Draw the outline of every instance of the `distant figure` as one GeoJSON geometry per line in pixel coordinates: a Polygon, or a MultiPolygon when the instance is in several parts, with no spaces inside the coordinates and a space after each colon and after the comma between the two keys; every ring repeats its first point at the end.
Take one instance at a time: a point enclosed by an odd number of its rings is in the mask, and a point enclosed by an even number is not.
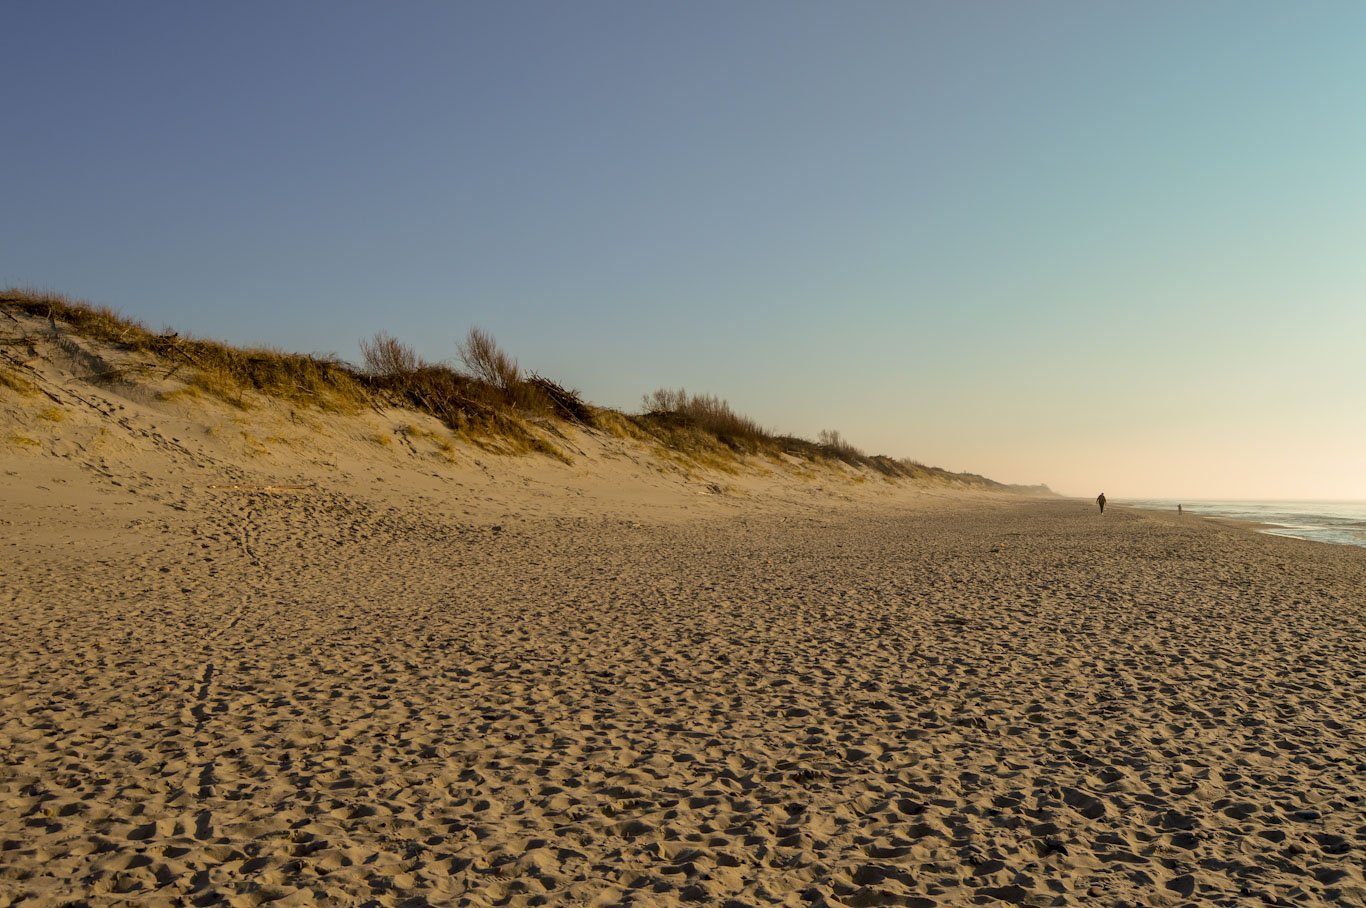
{"type": "Polygon", "coordinates": [[[1182,505],[1178,503],[1178,515],[1182,515],[1182,505]]]}
{"type": "Polygon", "coordinates": [[[1097,497],[1096,501],[1099,507],[1101,515],[1103,513],[1106,502],[1106,498],[1103,492],[1097,497]]]}

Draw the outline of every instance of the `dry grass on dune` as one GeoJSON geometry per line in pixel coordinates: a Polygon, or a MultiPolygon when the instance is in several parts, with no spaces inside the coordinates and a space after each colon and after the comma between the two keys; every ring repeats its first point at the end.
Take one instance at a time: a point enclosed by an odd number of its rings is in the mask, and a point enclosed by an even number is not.
{"type": "Polygon", "coordinates": [[[37,386],[27,379],[16,370],[0,363],[0,386],[25,396],[32,396],[39,393],[37,386]]]}
{"type": "Polygon", "coordinates": [[[510,453],[538,452],[566,461],[567,456],[528,421],[554,416],[555,403],[533,383],[522,378],[515,361],[502,352],[487,333],[474,329],[460,351],[472,374],[463,373],[445,364],[427,362],[396,338],[382,332],[360,343],[364,364],[361,376],[371,392],[399,405],[432,415],[476,443],[500,442],[494,449],[510,453]]]}
{"type": "Polygon", "coordinates": [[[690,394],[684,389],[659,389],[643,398],[643,415],[635,418],[635,424],[670,450],[713,457],[726,454],[782,454],[808,461],[835,461],[857,468],[865,468],[891,478],[949,481],[979,487],[1001,487],[996,483],[974,474],[957,474],[904,459],[895,459],[882,455],[868,455],[845,440],[837,430],[823,430],[815,442],[798,437],[773,434],[753,420],[734,411],[725,400],[709,395],[690,394]]]}
{"type": "MultiPolygon", "coordinates": [[[[46,318],[55,330],[58,323],[66,324],[74,335],[129,351],[148,353],[168,363],[171,370],[186,369],[190,386],[243,407],[243,391],[252,391],[298,404],[333,410],[353,410],[367,403],[370,395],[341,359],[290,353],[268,348],[240,348],[171,331],[155,332],[109,308],[72,300],[58,294],[10,289],[0,293],[0,305],[11,310],[46,318]]],[[[98,362],[89,362],[91,378],[109,380],[126,377],[98,362]]]]}
{"type": "MultiPolygon", "coordinates": [[[[577,392],[524,368],[485,331],[474,327],[456,349],[463,368],[427,361],[398,339],[382,331],[360,343],[364,363],[358,368],[336,357],[291,353],[269,348],[242,348],[169,330],[155,332],[113,310],[49,292],[12,288],[0,291],[0,311],[48,319],[54,340],[83,365],[91,381],[130,379],[128,367],[114,367],[70,341],[74,337],[153,357],[159,378],[178,376],[186,386],[168,393],[181,398],[202,393],[247,410],[254,394],[320,410],[352,412],[368,406],[399,406],[437,417],[467,441],[498,453],[540,453],[565,461],[570,458],[555,441],[562,434],[555,424],[569,423],[653,443],[668,457],[710,468],[733,469],[745,456],[792,457],[811,462],[841,463],[894,478],[935,481],[980,488],[1001,488],[999,484],[971,474],[958,474],[880,455],[867,455],[830,430],[816,441],[772,433],[716,396],[663,388],[645,396],[642,414],[627,414],[588,405],[577,392]]],[[[23,362],[0,350],[0,386],[25,394],[34,389],[22,373],[23,362]]]]}

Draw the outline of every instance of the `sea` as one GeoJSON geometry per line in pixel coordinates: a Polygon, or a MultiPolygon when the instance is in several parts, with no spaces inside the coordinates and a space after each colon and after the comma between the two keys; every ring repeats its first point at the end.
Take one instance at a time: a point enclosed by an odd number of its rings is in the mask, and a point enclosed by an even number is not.
{"type": "MultiPolygon", "coordinates": [[[[1196,501],[1182,500],[1181,504],[1185,513],[1201,516],[1230,518],[1264,524],[1263,532],[1325,543],[1366,546],[1366,502],[1332,501],[1196,501]]],[[[1124,500],[1125,505],[1144,508],[1175,511],[1178,503],[1175,499],[1124,500]]]]}

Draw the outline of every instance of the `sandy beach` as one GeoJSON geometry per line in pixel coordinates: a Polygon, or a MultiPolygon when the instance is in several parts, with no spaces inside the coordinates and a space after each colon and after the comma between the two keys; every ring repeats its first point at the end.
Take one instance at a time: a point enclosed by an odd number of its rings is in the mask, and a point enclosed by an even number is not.
{"type": "Polygon", "coordinates": [[[565,434],[572,463],[437,444],[438,425],[409,412],[322,414],[259,402],[249,411],[133,386],[103,387],[73,381],[57,361],[34,360],[25,373],[40,391],[1,397],[7,429],[0,490],[0,904],[651,905],[1362,905],[1366,814],[1365,550],[1263,536],[1239,526],[1061,499],[890,481],[845,467],[773,462],[707,472],[603,433],[565,434]]]}
{"type": "Polygon", "coordinates": [[[946,493],[883,503],[732,505],[651,520],[627,513],[469,521],[405,498],[366,498],[334,490],[124,486],[69,479],[24,494],[7,470],[0,691],[0,895],[23,904],[579,904],[1116,905],[1361,903],[1366,774],[1362,610],[1366,553],[1116,508],[1101,518],[1083,503],[946,493]]]}

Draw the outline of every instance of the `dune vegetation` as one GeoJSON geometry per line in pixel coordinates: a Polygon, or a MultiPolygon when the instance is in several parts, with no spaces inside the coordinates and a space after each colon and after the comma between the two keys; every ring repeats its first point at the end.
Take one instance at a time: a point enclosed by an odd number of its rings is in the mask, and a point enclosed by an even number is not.
{"type": "MultiPolygon", "coordinates": [[[[498,438],[502,450],[567,458],[553,440],[567,424],[658,445],[663,454],[715,467],[734,467],[746,457],[837,462],[893,478],[943,481],[983,488],[1005,487],[975,474],[955,473],[904,459],[866,454],[829,429],[813,440],[772,432],[750,417],[735,412],[723,398],[679,389],[659,389],[643,396],[641,412],[632,413],[591,405],[576,391],[522,366],[486,331],[473,327],[456,349],[458,363],[425,361],[411,346],[382,331],[359,343],[363,361],[358,366],[335,356],[293,353],[266,347],[245,348],[172,330],[157,332],[115,310],[51,292],[11,288],[0,290],[0,312],[11,318],[19,314],[45,319],[59,344],[65,333],[151,358],[136,367],[112,368],[102,361],[87,362],[87,378],[96,381],[134,380],[136,370],[180,376],[189,388],[247,410],[254,394],[287,402],[292,406],[346,412],[368,407],[399,407],[434,416],[465,438],[498,438]]],[[[21,357],[0,346],[0,384],[20,392],[29,387],[21,357]]]]}

